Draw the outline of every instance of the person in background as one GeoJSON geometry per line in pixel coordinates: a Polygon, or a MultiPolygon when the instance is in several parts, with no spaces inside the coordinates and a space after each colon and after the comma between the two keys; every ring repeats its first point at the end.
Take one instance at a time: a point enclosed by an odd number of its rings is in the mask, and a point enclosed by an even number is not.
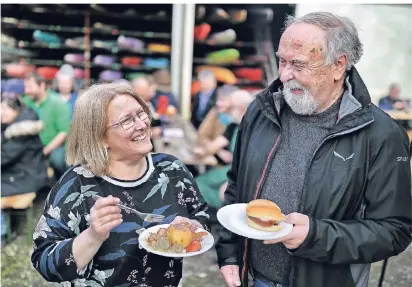
{"type": "Polygon", "coordinates": [[[389,89],[389,93],[387,96],[383,97],[379,100],[379,108],[383,109],[384,110],[403,110],[408,108],[408,101],[400,99],[399,95],[400,93],[400,87],[398,84],[394,83],[390,85],[389,89]]]}
{"type": "Polygon", "coordinates": [[[231,103],[228,113],[231,119],[231,122],[227,127],[223,135],[219,136],[207,145],[195,149],[194,153],[199,158],[210,155],[217,154],[223,163],[222,165],[209,170],[196,178],[199,189],[205,201],[213,208],[219,208],[222,203],[219,193],[219,188],[228,180],[226,175],[231,166],[238,129],[239,124],[253,98],[247,91],[241,90],[237,90],[230,93],[231,103]]]}
{"type": "Polygon", "coordinates": [[[23,101],[27,106],[35,111],[44,125],[44,128],[40,134],[40,138],[44,146],[43,151],[44,155],[49,159],[51,166],[54,170],[56,178],[58,178],[64,173],[67,168],[65,160],[65,140],[70,127],[70,106],[61,98],[53,94],[46,89],[46,82],[37,72],[33,72],[26,75],[24,82],[26,95],[23,97],[23,101]]]}
{"type": "Polygon", "coordinates": [[[134,79],[131,83],[132,87],[138,96],[139,96],[145,101],[152,116],[151,121],[151,125],[152,129],[151,130],[152,134],[151,137],[155,139],[162,137],[162,130],[160,116],[158,115],[156,106],[152,102],[156,89],[156,85],[153,80],[153,76],[141,76],[134,79]]]}
{"type": "MultiPolygon", "coordinates": [[[[17,97],[11,98],[6,98],[2,97],[1,106],[1,170],[2,174],[1,179],[1,196],[4,197],[35,192],[46,186],[47,174],[45,157],[43,154],[43,146],[40,139],[39,134],[43,127],[43,125],[34,111],[25,107],[17,97]]],[[[3,246],[7,225],[7,218],[2,209],[1,214],[1,241],[3,246]]]]}
{"type": "MultiPolygon", "coordinates": [[[[363,48],[356,27],[350,19],[325,12],[315,12],[296,18],[287,15],[286,28],[281,37],[276,55],[279,59],[279,78],[274,81],[262,92],[257,95],[240,124],[231,168],[227,175],[228,183],[224,198],[224,206],[240,203],[247,203],[255,199],[267,199],[277,204],[285,216],[284,222],[294,226],[289,234],[275,240],[257,240],[244,238],[222,227],[216,246],[220,270],[228,286],[248,286],[250,273],[255,287],[283,286],[304,287],[326,287],[367,286],[371,264],[403,252],[411,242],[412,215],[411,206],[411,170],[408,138],[406,132],[395,123],[387,114],[371,103],[371,98],[365,85],[355,66],[363,55],[363,48]]],[[[268,224],[255,218],[251,218],[260,225],[268,224]]]]}
{"type": "Polygon", "coordinates": [[[222,135],[227,127],[231,122],[231,118],[228,112],[232,103],[231,98],[231,94],[238,89],[236,86],[225,85],[217,89],[217,97],[216,106],[211,109],[204,120],[200,126],[198,130],[197,137],[197,145],[202,146],[207,146],[214,140],[218,137],[222,135]]]}
{"type": "Polygon", "coordinates": [[[144,100],[140,98],[129,84],[119,83],[93,85],[78,97],[67,145],[67,162],[72,166],[50,192],[40,219],[33,235],[34,245],[31,261],[35,269],[49,282],[60,282],[64,286],[163,286],[178,287],[182,274],[182,259],[165,257],[148,252],[139,246],[138,238],[142,231],[155,225],[119,208],[119,203],[143,212],[160,214],[165,216],[163,223],[188,223],[194,226],[209,230],[207,208],[199,199],[199,192],[195,181],[183,163],[173,156],[165,154],[151,154],[152,145],[149,139],[150,131],[150,112],[144,100]],[[102,197],[95,201],[94,194],[102,197]]]}
{"type": "Polygon", "coordinates": [[[191,122],[196,129],[198,129],[206,116],[209,112],[215,105],[216,101],[216,92],[217,82],[214,73],[208,70],[204,70],[199,73],[198,78],[200,85],[200,92],[194,96],[192,101],[191,122]]]}
{"type": "MultiPolygon", "coordinates": [[[[400,93],[400,88],[398,84],[394,83],[390,85],[389,90],[389,95],[384,97],[379,100],[379,107],[383,110],[396,110],[405,111],[409,110],[409,102],[406,100],[402,100],[399,95],[400,93]]],[[[399,125],[407,130],[408,130],[412,129],[412,121],[404,120],[396,120],[396,121],[399,125]]]]}
{"type": "Polygon", "coordinates": [[[55,85],[62,99],[67,102],[70,106],[70,116],[72,117],[74,106],[76,100],[78,95],[77,91],[75,78],[73,66],[67,64],[62,66],[58,73],[56,74],[55,81],[55,85]]]}
{"type": "Polygon", "coordinates": [[[147,103],[150,102],[154,109],[157,111],[159,98],[162,96],[166,96],[168,99],[168,105],[175,107],[178,111],[178,103],[173,94],[167,92],[157,91],[157,85],[154,80],[153,76],[142,76],[136,78],[131,82],[137,94],[144,98],[147,103]]]}

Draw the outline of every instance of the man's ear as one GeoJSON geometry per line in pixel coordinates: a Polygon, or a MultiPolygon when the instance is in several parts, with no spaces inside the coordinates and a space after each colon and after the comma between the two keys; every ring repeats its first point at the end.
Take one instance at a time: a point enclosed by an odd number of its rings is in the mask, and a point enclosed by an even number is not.
{"type": "Polygon", "coordinates": [[[347,65],[348,61],[348,57],[347,54],[344,54],[338,58],[333,65],[332,70],[334,78],[335,82],[336,81],[340,80],[343,76],[346,70],[347,65]]]}

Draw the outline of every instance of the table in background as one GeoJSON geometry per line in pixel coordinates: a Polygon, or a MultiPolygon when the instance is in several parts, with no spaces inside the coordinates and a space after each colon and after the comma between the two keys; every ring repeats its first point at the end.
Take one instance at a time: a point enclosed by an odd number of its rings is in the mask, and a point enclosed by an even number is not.
{"type": "MultiPolygon", "coordinates": [[[[388,111],[384,111],[395,120],[403,120],[412,121],[412,112],[402,111],[394,110],[390,110],[388,111]]],[[[407,130],[408,135],[411,142],[412,142],[412,130],[407,130]]]]}

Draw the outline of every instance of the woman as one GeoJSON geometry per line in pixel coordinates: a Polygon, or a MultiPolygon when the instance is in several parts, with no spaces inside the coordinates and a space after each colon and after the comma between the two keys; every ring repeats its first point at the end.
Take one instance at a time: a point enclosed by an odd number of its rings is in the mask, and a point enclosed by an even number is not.
{"type": "Polygon", "coordinates": [[[148,222],[144,222],[134,214],[123,212],[117,206],[118,202],[141,211],[165,215],[164,223],[177,222],[188,222],[199,227],[207,228],[206,223],[208,216],[205,212],[205,205],[199,201],[199,193],[193,178],[184,165],[174,157],[163,154],[151,154],[152,146],[150,139],[150,113],[144,101],[138,97],[130,85],[122,83],[112,83],[91,86],[76,101],[72,124],[67,143],[67,160],[72,167],[62,177],[51,191],[46,203],[44,211],[34,233],[34,251],[32,257],[33,265],[47,281],[64,282],[65,286],[178,286],[182,273],[182,259],[157,256],[139,248],[138,237],[143,228],[152,227],[148,222]],[[96,194],[104,197],[95,202],[91,196],[96,194]]]}
{"type": "MultiPolygon", "coordinates": [[[[3,99],[1,103],[1,129],[2,133],[1,142],[1,169],[2,173],[1,182],[1,196],[3,197],[36,192],[46,185],[47,174],[45,158],[43,154],[43,147],[39,137],[39,134],[43,127],[42,122],[38,118],[35,112],[24,107],[18,98],[13,98],[3,99]]],[[[1,213],[2,227],[2,236],[5,236],[7,223],[5,215],[1,213]]]]}

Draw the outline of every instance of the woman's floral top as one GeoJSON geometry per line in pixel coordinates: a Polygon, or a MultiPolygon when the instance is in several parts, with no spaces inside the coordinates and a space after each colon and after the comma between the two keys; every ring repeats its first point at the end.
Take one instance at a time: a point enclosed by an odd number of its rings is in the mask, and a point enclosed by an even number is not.
{"type": "Polygon", "coordinates": [[[182,275],[182,259],[164,257],[149,253],[140,247],[138,241],[139,234],[146,228],[151,227],[153,223],[144,222],[136,215],[122,210],[123,218],[122,224],[112,230],[110,236],[103,244],[90,263],[82,270],[78,270],[72,253],[73,239],[89,226],[90,210],[94,203],[92,195],[106,196],[110,195],[120,198],[122,204],[129,206],[143,212],[165,215],[165,220],[160,224],[169,223],[178,215],[195,219],[207,228],[206,223],[209,216],[206,212],[206,205],[200,201],[198,189],[192,176],[185,166],[177,159],[169,155],[161,154],[147,154],[148,169],[142,177],[133,181],[126,181],[104,176],[100,177],[94,176],[92,172],[80,166],[69,169],[52,189],[46,201],[44,212],[38,223],[33,236],[34,242],[34,251],[31,258],[33,266],[47,281],[60,282],[62,286],[87,286],[98,287],[102,286],[121,287],[142,286],[165,287],[178,286],[182,275]]]}

